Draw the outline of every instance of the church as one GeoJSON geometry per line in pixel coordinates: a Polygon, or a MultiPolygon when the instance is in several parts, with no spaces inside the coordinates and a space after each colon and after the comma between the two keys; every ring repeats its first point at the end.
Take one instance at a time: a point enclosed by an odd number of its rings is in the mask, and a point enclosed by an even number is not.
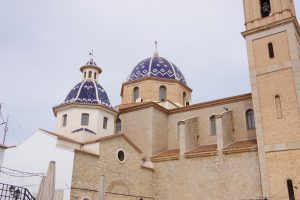
{"type": "Polygon", "coordinates": [[[296,17],[294,0],[244,0],[245,31],[241,34],[246,40],[252,93],[199,103],[192,103],[192,90],[189,86],[184,74],[176,64],[160,55],[157,49],[151,56],[139,62],[128,75],[127,80],[121,86],[122,104],[113,106],[98,79],[102,72],[101,65],[92,58],[80,68],[82,81],[73,87],[63,102],[52,109],[57,121],[54,133],[42,130],[58,138],[56,146],[73,149],[70,180],[69,200],[96,200],[101,175],[105,178],[105,200],[200,200],[232,200],[269,199],[291,200],[300,199],[300,28],[296,17]]]}

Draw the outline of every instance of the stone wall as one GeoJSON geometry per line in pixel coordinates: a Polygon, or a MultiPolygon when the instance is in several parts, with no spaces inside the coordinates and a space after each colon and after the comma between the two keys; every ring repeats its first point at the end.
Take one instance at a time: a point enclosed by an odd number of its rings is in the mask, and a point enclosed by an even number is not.
{"type": "Polygon", "coordinates": [[[136,199],[138,196],[153,197],[153,170],[141,167],[142,154],[139,152],[122,137],[116,137],[111,139],[100,142],[100,157],[84,153],[77,152],[75,156],[74,166],[71,195],[81,198],[84,197],[88,197],[92,200],[96,200],[98,186],[100,178],[100,175],[104,175],[107,195],[107,199],[111,200],[126,199],[136,199]],[[125,153],[125,162],[119,162],[117,155],[119,150],[123,150],[125,153]],[[130,197],[125,195],[133,195],[130,197]]]}
{"type": "Polygon", "coordinates": [[[258,162],[258,156],[256,152],[248,152],[244,153],[232,154],[224,156],[217,156],[203,157],[155,163],[155,200],[167,200],[182,199],[195,200],[202,199],[213,200],[217,199],[221,200],[234,199],[238,200],[243,199],[257,199],[262,195],[261,192],[259,167],[258,162]]]}

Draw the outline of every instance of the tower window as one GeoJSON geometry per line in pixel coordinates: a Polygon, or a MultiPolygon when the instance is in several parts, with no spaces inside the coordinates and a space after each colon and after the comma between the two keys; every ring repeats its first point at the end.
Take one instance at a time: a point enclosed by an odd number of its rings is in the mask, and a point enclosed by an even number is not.
{"type": "Polygon", "coordinates": [[[134,102],[136,102],[140,95],[139,92],[139,88],[137,87],[135,87],[133,91],[133,94],[134,102]]]}
{"type": "Polygon", "coordinates": [[[107,129],[108,119],[109,118],[105,117],[103,119],[103,129],[107,129]]]}
{"type": "Polygon", "coordinates": [[[92,71],[89,71],[88,74],[88,78],[92,78],[92,71]]]}
{"type": "Polygon", "coordinates": [[[117,133],[121,132],[122,126],[121,119],[118,119],[116,122],[116,133],[117,133]]]}
{"type": "Polygon", "coordinates": [[[276,111],[277,117],[278,119],[282,118],[282,111],[281,104],[281,100],[279,95],[276,95],[275,98],[276,111]]]}
{"type": "Polygon", "coordinates": [[[159,90],[160,100],[161,101],[165,101],[166,99],[166,92],[167,90],[165,86],[160,86],[159,90]]]}
{"type": "Polygon", "coordinates": [[[65,127],[67,123],[67,114],[65,114],[63,115],[62,126],[65,127]]]}
{"type": "Polygon", "coordinates": [[[215,116],[211,116],[210,119],[210,127],[211,135],[214,136],[216,135],[216,117],[215,116]]]}
{"type": "Polygon", "coordinates": [[[263,18],[266,17],[270,16],[271,12],[271,7],[270,0],[260,0],[261,8],[261,14],[263,18]]]}
{"type": "Polygon", "coordinates": [[[274,58],[274,53],[273,44],[272,43],[268,43],[269,59],[270,57],[271,59],[274,58]]]}
{"type": "Polygon", "coordinates": [[[292,180],[288,179],[287,182],[288,191],[289,195],[289,200],[295,200],[294,189],[292,180]]]}
{"type": "Polygon", "coordinates": [[[183,104],[185,107],[187,102],[186,99],[186,92],[183,92],[183,104]]]}
{"type": "Polygon", "coordinates": [[[250,109],[246,111],[246,115],[247,129],[250,130],[255,129],[255,124],[254,113],[253,109],[250,109]]]}
{"type": "Polygon", "coordinates": [[[94,75],[94,79],[96,79],[97,75],[95,71],[94,75]]]}
{"type": "Polygon", "coordinates": [[[86,78],[86,72],[84,72],[84,78],[86,78]]]}
{"type": "Polygon", "coordinates": [[[88,126],[89,122],[89,114],[85,113],[83,113],[81,119],[81,125],[84,126],[88,126]]]}

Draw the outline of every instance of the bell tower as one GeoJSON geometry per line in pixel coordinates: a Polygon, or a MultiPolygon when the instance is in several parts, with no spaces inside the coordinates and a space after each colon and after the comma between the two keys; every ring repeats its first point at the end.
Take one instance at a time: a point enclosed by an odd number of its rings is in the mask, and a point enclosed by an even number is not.
{"type": "Polygon", "coordinates": [[[300,199],[300,109],[300,30],[298,22],[296,18],[295,9],[293,0],[244,0],[244,10],[246,31],[242,33],[247,42],[248,59],[256,124],[256,131],[258,143],[258,149],[263,196],[269,199],[290,199],[288,200],[300,199]]]}

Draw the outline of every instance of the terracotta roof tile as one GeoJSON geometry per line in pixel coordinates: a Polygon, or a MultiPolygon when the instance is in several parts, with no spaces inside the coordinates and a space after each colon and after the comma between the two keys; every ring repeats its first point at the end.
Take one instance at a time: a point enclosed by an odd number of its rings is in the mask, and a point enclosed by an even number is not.
{"type": "Polygon", "coordinates": [[[171,149],[173,150],[168,150],[161,152],[157,154],[152,157],[151,158],[151,159],[153,162],[158,161],[171,160],[175,159],[179,159],[179,155],[180,151],[179,149],[171,149]]]}
{"type": "Polygon", "coordinates": [[[217,151],[217,144],[212,144],[210,145],[206,145],[198,146],[192,149],[185,153],[185,154],[189,154],[202,153],[208,152],[217,151]]]}
{"type": "Polygon", "coordinates": [[[225,153],[229,153],[242,152],[254,150],[258,149],[257,148],[257,140],[255,139],[251,139],[253,140],[249,140],[239,141],[235,142],[229,145],[225,148],[224,148],[223,152],[225,153]]]}

